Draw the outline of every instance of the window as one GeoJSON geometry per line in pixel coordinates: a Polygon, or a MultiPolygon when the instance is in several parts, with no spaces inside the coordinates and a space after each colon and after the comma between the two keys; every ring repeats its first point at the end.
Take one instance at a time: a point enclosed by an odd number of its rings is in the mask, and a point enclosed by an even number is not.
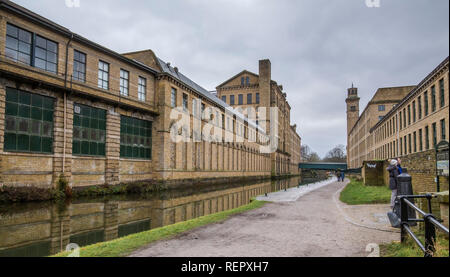
{"type": "Polygon", "coordinates": [[[201,103],[201,111],[202,117],[205,111],[206,107],[204,103],[201,103]]]}
{"type": "Polygon", "coordinates": [[[425,147],[427,151],[430,147],[429,140],[429,128],[427,125],[425,128],[425,147]]]}
{"type": "Polygon", "coordinates": [[[409,104],[407,108],[408,108],[408,125],[412,124],[411,123],[411,107],[409,104]]]}
{"type": "Polygon", "coordinates": [[[7,25],[6,38],[5,56],[10,59],[14,61],[22,63],[27,65],[31,65],[32,38],[32,33],[31,33],[20,28],[14,26],[8,23],[7,25]]]}
{"type": "Polygon", "coordinates": [[[223,96],[221,97],[222,101],[226,103],[226,96],[223,96]]]}
{"type": "Polygon", "coordinates": [[[125,116],[121,116],[120,157],[124,158],[139,159],[151,159],[152,126],[152,122],[130,117],[125,116]]]}
{"type": "Polygon", "coordinates": [[[141,101],[146,101],[146,89],[147,85],[146,84],[146,78],[140,77],[139,76],[138,83],[138,99],[141,101]]]}
{"type": "Polygon", "coordinates": [[[433,148],[435,148],[437,144],[437,128],[436,123],[434,123],[432,124],[432,128],[433,142],[432,140],[433,144],[433,148]]]}
{"type": "Polygon", "coordinates": [[[54,99],[49,97],[38,95],[7,87],[6,92],[5,119],[4,151],[30,152],[41,153],[53,153],[53,125],[54,99]]]}
{"type": "Polygon", "coordinates": [[[429,112],[428,96],[428,94],[426,91],[424,94],[424,108],[425,116],[427,116],[429,112]]]}
{"type": "Polygon", "coordinates": [[[432,112],[436,111],[436,91],[435,86],[432,86],[431,91],[431,100],[432,112]]]}
{"type": "Polygon", "coordinates": [[[445,106],[445,94],[444,79],[441,79],[439,82],[440,98],[440,106],[441,108],[445,106]]]}
{"type": "Polygon", "coordinates": [[[238,103],[239,105],[243,105],[243,96],[244,95],[240,94],[238,96],[238,103]]]}
{"type": "Polygon", "coordinates": [[[404,126],[406,129],[407,124],[406,117],[406,108],[404,108],[403,111],[403,120],[404,126]]]}
{"type": "Polygon", "coordinates": [[[171,91],[171,107],[174,107],[172,108],[176,107],[177,101],[176,102],[177,94],[177,90],[174,88],[172,88],[171,91]]]}
{"type": "Polygon", "coordinates": [[[416,103],[414,100],[412,104],[413,116],[413,122],[416,122],[416,103]]]}
{"type": "Polygon", "coordinates": [[[230,95],[230,105],[235,105],[235,96],[234,95],[230,95]]]}
{"type": "Polygon", "coordinates": [[[423,133],[422,129],[419,129],[419,151],[423,151],[423,133]]]}
{"type": "Polygon", "coordinates": [[[241,77],[241,86],[244,86],[245,78],[243,77],[241,77]]]}
{"type": "Polygon", "coordinates": [[[404,151],[405,155],[408,154],[407,149],[407,136],[404,136],[404,151]]]}
{"type": "Polygon", "coordinates": [[[260,104],[260,94],[258,93],[256,93],[256,102],[255,100],[256,104],[260,104]]]}
{"type": "Polygon", "coordinates": [[[414,149],[413,147],[415,153],[416,151],[417,153],[417,139],[416,134],[418,133],[414,132],[413,135],[414,149]]]}
{"type": "Polygon", "coordinates": [[[400,116],[399,115],[400,126],[400,131],[402,128],[402,112],[401,110],[399,114],[400,116]]]}
{"type": "Polygon", "coordinates": [[[443,119],[440,121],[441,127],[441,140],[445,140],[446,138],[446,130],[445,119],[443,119]]]}
{"type": "Polygon", "coordinates": [[[247,94],[247,104],[252,104],[252,94],[247,94]]]}
{"type": "Polygon", "coordinates": [[[58,54],[57,43],[44,38],[38,35],[36,35],[35,51],[34,56],[35,56],[34,63],[35,67],[54,73],[58,72],[57,71],[57,56],[58,54]]]}
{"type": "Polygon", "coordinates": [[[381,121],[384,117],[383,116],[379,116],[379,121],[381,121]]]}
{"type": "Polygon", "coordinates": [[[184,93],[183,92],[183,97],[182,101],[183,99],[182,106],[183,104],[183,109],[184,111],[188,111],[188,95],[184,93]]]}
{"type": "Polygon", "coordinates": [[[249,77],[246,77],[246,85],[249,85],[250,84],[250,80],[249,77]]]}
{"type": "Polygon", "coordinates": [[[86,55],[83,53],[76,50],[74,50],[74,54],[73,73],[73,79],[78,81],[85,82],[86,80],[86,55]]]}
{"type": "Polygon", "coordinates": [[[128,96],[129,94],[129,72],[125,70],[121,69],[120,72],[120,94],[123,96],[128,96]]]}
{"type": "Polygon", "coordinates": [[[385,111],[385,105],[379,105],[378,107],[378,111],[385,111]]]}
{"type": "Polygon", "coordinates": [[[103,89],[108,90],[109,88],[109,64],[100,60],[99,62],[98,81],[98,87],[103,89]]]}
{"type": "Polygon", "coordinates": [[[400,155],[403,155],[403,140],[404,139],[400,138],[400,155]]]}
{"type": "Polygon", "coordinates": [[[422,105],[421,96],[419,96],[418,99],[418,115],[419,121],[422,117],[422,105]]]}
{"type": "Polygon", "coordinates": [[[356,106],[351,106],[350,109],[350,111],[354,112],[355,110],[356,112],[356,106]]]}
{"type": "Polygon", "coordinates": [[[79,104],[74,104],[73,139],[73,155],[105,156],[106,130],[106,112],[105,110],[79,104]]]}

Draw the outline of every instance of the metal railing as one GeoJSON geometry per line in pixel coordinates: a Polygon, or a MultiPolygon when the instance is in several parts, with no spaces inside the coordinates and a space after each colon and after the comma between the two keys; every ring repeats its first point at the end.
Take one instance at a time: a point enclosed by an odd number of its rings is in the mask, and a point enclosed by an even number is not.
{"type": "Polygon", "coordinates": [[[433,257],[436,251],[435,247],[436,237],[436,227],[448,236],[449,236],[449,229],[440,223],[432,213],[432,209],[431,200],[437,197],[430,194],[424,195],[407,195],[397,196],[400,201],[401,215],[401,243],[404,243],[409,235],[424,253],[424,257],[433,257]],[[410,227],[410,222],[424,222],[425,234],[425,241],[423,244],[420,240],[413,232],[410,227]],[[428,199],[428,207],[429,213],[425,212],[412,203],[409,199],[421,199],[428,199]],[[408,217],[408,208],[412,209],[420,215],[424,219],[413,219],[408,217]]]}

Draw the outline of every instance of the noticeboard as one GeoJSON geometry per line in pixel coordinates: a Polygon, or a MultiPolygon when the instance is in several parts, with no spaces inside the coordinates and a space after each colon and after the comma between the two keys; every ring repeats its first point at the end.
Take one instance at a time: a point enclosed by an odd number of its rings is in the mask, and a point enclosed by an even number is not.
{"type": "Polygon", "coordinates": [[[437,175],[440,176],[449,176],[449,144],[447,141],[443,141],[436,145],[436,155],[437,171],[437,175]]]}

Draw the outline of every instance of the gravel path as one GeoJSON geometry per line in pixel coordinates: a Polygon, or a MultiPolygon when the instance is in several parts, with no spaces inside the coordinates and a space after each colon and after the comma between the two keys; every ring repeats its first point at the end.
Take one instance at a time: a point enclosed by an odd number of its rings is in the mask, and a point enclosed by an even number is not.
{"type": "MultiPolygon", "coordinates": [[[[287,202],[278,194],[279,202],[269,203],[262,208],[236,215],[223,222],[209,225],[187,232],[169,240],[160,241],[149,245],[135,252],[130,256],[141,257],[203,257],[207,256],[220,257],[355,257],[367,256],[371,253],[365,251],[367,246],[374,243],[378,244],[400,239],[398,231],[389,227],[386,217],[386,213],[389,209],[388,205],[376,205],[348,206],[342,203],[337,199],[340,191],[347,183],[334,182],[303,195],[295,201],[287,202]]],[[[288,189],[285,197],[292,198],[288,189]]]]}

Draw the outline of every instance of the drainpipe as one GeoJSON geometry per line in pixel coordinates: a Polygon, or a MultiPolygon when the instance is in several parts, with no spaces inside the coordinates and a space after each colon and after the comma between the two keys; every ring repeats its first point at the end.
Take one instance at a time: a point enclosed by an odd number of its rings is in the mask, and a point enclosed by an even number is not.
{"type": "Polygon", "coordinates": [[[72,41],[74,36],[72,32],[69,40],[66,45],[65,69],[65,77],[64,88],[65,86],[64,95],[64,125],[63,146],[63,157],[62,168],[62,172],[65,173],[65,169],[66,149],[66,140],[67,112],[67,80],[68,66],[68,62],[69,46],[72,41]]]}

